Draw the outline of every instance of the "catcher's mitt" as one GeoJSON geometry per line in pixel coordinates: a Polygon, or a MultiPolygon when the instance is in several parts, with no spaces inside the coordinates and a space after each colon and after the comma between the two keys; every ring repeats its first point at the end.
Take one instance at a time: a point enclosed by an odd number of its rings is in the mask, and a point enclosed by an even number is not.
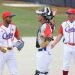
{"type": "Polygon", "coordinates": [[[47,46],[53,39],[54,38],[48,38],[46,37],[44,41],[45,42],[41,42],[43,43],[39,46],[43,48],[47,46]]]}
{"type": "Polygon", "coordinates": [[[24,41],[20,40],[19,40],[15,43],[14,47],[15,47],[20,51],[24,46],[24,41]]]}

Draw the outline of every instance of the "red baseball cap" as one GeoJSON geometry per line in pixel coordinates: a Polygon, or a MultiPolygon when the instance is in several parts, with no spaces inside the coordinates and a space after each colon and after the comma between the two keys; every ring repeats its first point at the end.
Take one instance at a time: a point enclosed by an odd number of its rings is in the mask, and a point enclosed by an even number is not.
{"type": "Polygon", "coordinates": [[[67,14],[75,14],[75,9],[71,8],[67,10],[66,13],[67,14]]]}
{"type": "Polygon", "coordinates": [[[2,18],[5,19],[7,17],[11,16],[12,17],[17,15],[13,14],[9,11],[6,11],[2,13],[2,18]]]}

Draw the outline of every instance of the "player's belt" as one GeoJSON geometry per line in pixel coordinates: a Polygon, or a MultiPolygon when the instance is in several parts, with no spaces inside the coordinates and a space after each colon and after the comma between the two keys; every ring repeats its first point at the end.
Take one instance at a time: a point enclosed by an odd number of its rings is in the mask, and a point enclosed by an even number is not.
{"type": "Polygon", "coordinates": [[[46,47],[45,48],[41,48],[37,50],[39,51],[46,51],[46,47]]]}
{"type": "Polygon", "coordinates": [[[75,46],[75,43],[64,43],[72,46],[75,46]]]}

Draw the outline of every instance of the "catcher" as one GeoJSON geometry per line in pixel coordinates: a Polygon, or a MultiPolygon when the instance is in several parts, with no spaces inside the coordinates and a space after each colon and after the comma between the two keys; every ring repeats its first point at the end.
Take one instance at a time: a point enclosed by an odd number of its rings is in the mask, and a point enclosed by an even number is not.
{"type": "Polygon", "coordinates": [[[9,11],[6,11],[2,13],[3,24],[0,25],[0,75],[2,75],[2,73],[4,68],[5,62],[7,64],[10,74],[11,75],[18,75],[18,72],[16,62],[14,55],[13,48],[13,43],[15,37],[17,40],[18,40],[14,46],[15,48],[16,46],[18,50],[21,50],[23,48],[24,44],[24,43],[21,38],[17,27],[13,24],[11,23],[12,21],[12,17],[16,16],[14,15],[9,11]]]}
{"type": "Polygon", "coordinates": [[[37,33],[36,44],[36,48],[38,48],[36,56],[37,58],[35,59],[37,59],[36,63],[37,65],[35,73],[35,75],[48,75],[49,69],[49,65],[51,61],[51,52],[50,43],[53,39],[53,27],[51,26],[54,26],[54,19],[53,19],[56,13],[56,10],[52,10],[48,8],[50,7],[46,7],[40,10],[36,10],[36,14],[37,13],[39,17],[38,16],[39,21],[41,24],[39,28],[37,33]]]}

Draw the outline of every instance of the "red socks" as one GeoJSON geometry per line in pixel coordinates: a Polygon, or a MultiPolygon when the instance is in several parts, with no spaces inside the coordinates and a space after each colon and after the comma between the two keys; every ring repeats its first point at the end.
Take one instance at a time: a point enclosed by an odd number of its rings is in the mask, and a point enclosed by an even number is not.
{"type": "Polygon", "coordinates": [[[68,75],[68,71],[64,71],[63,69],[63,75],[68,75]]]}

